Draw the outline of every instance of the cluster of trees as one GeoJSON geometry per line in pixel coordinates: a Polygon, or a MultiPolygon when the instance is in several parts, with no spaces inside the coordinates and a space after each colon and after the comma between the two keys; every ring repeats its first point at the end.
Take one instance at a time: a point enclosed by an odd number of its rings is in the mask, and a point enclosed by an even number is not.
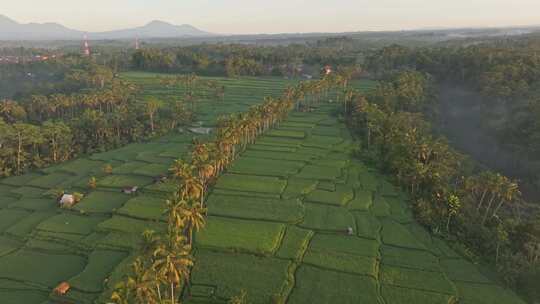
{"type": "MultiPolygon", "coordinates": [[[[235,114],[220,118],[216,130],[216,135],[213,141],[203,143],[195,142],[191,155],[188,161],[182,159],[176,160],[170,169],[171,174],[177,184],[177,189],[167,203],[167,231],[162,237],[154,231],[144,231],[143,236],[142,254],[132,263],[132,273],[116,286],[111,298],[116,303],[178,303],[179,294],[184,286],[189,287],[189,278],[193,260],[191,253],[194,232],[204,227],[206,222],[205,198],[208,188],[248,145],[254,142],[257,137],[281,122],[295,106],[305,92],[305,85],[287,90],[281,99],[267,98],[263,104],[252,107],[248,112],[235,114]]],[[[245,298],[245,294],[230,301],[242,302],[245,298]]]]}
{"type": "Polygon", "coordinates": [[[415,213],[419,221],[436,233],[455,239],[477,254],[495,263],[509,283],[514,283],[535,267],[539,268],[540,240],[540,223],[533,215],[523,218],[520,212],[520,193],[517,181],[493,172],[476,170],[465,157],[451,148],[444,138],[433,135],[432,129],[426,117],[426,110],[433,101],[431,83],[429,75],[415,71],[403,71],[387,78],[380,83],[377,89],[366,95],[355,92],[351,98],[353,105],[346,114],[349,125],[361,139],[364,147],[364,156],[377,160],[385,171],[395,176],[396,180],[410,195],[415,213]]]}
{"type": "Polygon", "coordinates": [[[307,70],[318,71],[320,67],[327,64],[347,66],[355,63],[360,51],[336,46],[329,47],[326,43],[311,45],[292,44],[287,46],[263,46],[236,44],[228,44],[202,45],[163,49],[147,48],[136,51],[132,56],[132,66],[136,69],[153,71],[190,73],[194,72],[205,75],[221,75],[234,76],[247,75],[251,76],[262,75],[289,76],[299,76],[307,70]]]}
{"type": "Polygon", "coordinates": [[[378,50],[366,59],[366,67],[375,74],[379,75],[396,70],[411,69],[422,71],[434,76],[439,82],[456,84],[469,88],[481,93],[484,97],[480,104],[486,113],[485,118],[494,121],[488,124],[497,126],[493,133],[500,138],[500,143],[507,146],[518,147],[525,152],[533,156],[540,156],[540,145],[538,144],[540,136],[539,116],[540,68],[540,58],[537,46],[527,44],[523,45],[513,43],[506,45],[483,44],[463,47],[423,48],[413,49],[395,45],[378,50]],[[503,119],[502,123],[495,123],[503,119]]]}
{"type": "Polygon", "coordinates": [[[154,99],[139,103],[135,96],[136,87],[115,79],[110,86],[102,89],[73,94],[33,95],[18,101],[8,100],[0,101],[0,177],[23,173],[29,169],[38,168],[70,159],[82,153],[105,151],[128,143],[142,140],[159,134],[163,134],[191,120],[192,115],[182,101],[166,104],[154,99]]]}
{"type": "Polygon", "coordinates": [[[36,61],[22,62],[15,64],[0,64],[0,98],[13,98],[18,99],[33,94],[71,93],[90,88],[102,88],[111,83],[114,76],[112,70],[102,65],[97,64],[88,58],[82,57],[78,55],[65,55],[43,61],[36,61]]]}

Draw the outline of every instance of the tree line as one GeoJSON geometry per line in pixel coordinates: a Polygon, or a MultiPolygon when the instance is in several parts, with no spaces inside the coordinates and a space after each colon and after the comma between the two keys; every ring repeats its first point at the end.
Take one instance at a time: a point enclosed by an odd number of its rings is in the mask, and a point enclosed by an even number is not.
{"type": "Polygon", "coordinates": [[[432,78],[427,74],[410,69],[391,74],[381,81],[376,89],[366,95],[355,91],[348,101],[353,104],[344,114],[351,129],[361,141],[363,147],[361,156],[380,165],[384,171],[394,176],[397,183],[403,187],[409,194],[416,219],[434,233],[464,246],[462,251],[474,259],[480,257],[494,264],[510,285],[515,287],[526,281],[531,274],[540,274],[540,222],[538,214],[525,214],[531,210],[522,210],[524,206],[520,202],[520,191],[517,181],[495,172],[478,170],[466,157],[452,148],[444,137],[435,135],[427,117],[432,114],[429,110],[434,102],[432,78]]]}
{"type": "Polygon", "coordinates": [[[322,66],[328,64],[336,66],[347,66],[355,64],[360,51],[355,49],[348,48],[330,47],[323,43],[314,45],[294,44],[283,46],[265,46],[234,44],[215,44],[170,48],[147,48],[141,49],[132,54],[131,59],[132,67],[139,70],[162,72],[189,73],[194,72],[201,75],[252,76],[266,75],[281,76],[300,76],[304,73],[317,73],[322,66]]]}
{"type": "MultiPolygon", "coordinates": [[[[205,227],[207,209],[204,204],[208,188],[213,184],[220,174],[228,168],[240,153],[244,151],[250,143],[254,143],[255,139],[284,120],[291,110],[300,108],[299,104],[304,96],[312,94],[312,89],[317,86],[304,83],[296,87],[287,89],[281,98],[276,99],[269,97],[261,104],[253,107],[247,112],[221,117],[218,122],[214,139],[206,143],[195,142],[189,159],[177,159],[169,170],[178,188],[166,202],[167,230],[162,234],[148,230],[144,232],[141,253],[132,264],[131,273],[115,286],[115,290],[110,297],[112,301],[119,304],[138,303],[152,304],[167,303],[179,303],[183,288],[189,292],[190,274],[194,259],[191,253],[193,242],[193,232],[205,227]]],[[[237,297],[233,297],[229,303],[245,303],[246,294],[244,293],[237,297]]],[[[323,81],[309,82],[315,84],[323,81]]]]}

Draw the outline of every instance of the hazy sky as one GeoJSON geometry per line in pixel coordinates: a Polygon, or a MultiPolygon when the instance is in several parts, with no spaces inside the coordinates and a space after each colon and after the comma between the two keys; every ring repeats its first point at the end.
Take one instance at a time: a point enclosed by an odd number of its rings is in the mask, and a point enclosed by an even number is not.
{"type": "Polygon", "coordinates": [[[227,34],[301,32],[335,32],[369,30],[395,30],[432,27],[496,26],[540,24],[540,0],[263,0],[68,0],[0,0],[0,13],[22,23],[33,22],[58,22],[72,28],[87,31],[103,31],[138,26],[156,19],[178,24],[188,23],[207,31],[227,34]]]}

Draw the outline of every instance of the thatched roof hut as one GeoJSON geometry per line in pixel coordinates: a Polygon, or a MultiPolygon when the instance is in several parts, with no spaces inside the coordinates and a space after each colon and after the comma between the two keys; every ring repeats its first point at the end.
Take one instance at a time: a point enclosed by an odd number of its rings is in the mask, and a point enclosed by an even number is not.
{"type": "Polygon", "coordinates": [[[69,291],[70,287],[69,283],[65,282],[61,282],[54,290],[55,293],[59,295],[64,295],[69,291]]]}
{"type": "Polygon", "coordinates": [[[67,207],[73,206],[75,203],[75,198],[73,195],[69,194],[63,194],[60,198],[58,202],[60,206],[67,207]]]}

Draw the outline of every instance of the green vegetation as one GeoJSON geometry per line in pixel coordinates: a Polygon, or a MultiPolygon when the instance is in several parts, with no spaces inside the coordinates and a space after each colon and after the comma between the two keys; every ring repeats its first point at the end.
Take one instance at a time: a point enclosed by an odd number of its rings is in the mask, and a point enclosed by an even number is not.
{"type": "MultiPolygon", "coordinates": [[[[209,137],[183,130],[155,137],[146,142],[128,144],[118,149],[92,154],[17,176],[0,179],[0,277],[0,303],[79,303],[108,302],[116,284],[132,271],[130,265],[134,260],[133,255],[139,252],[142,240],[141,233],[149,228],[161,232],[166,230],[165,219],[166,197],[177,189],[177,183],[170,180],[155,183],[154,178],[169,175],[169,168],[177,158],[184,157],[191,148],[194,136],[203,141],[209,137]],[[83,199],[71,208],[59,209],[56,194],[59,190],[69,193],[80,192],[84,194],[83,199]],[[70,283],[72,289],[64,296],[55,295],[51,290],[63,281],[70,283]],[[132,195],[121,193],[121,188],[138,185],[138,192],[132,195]],[[95,177],[95,187],[91,187],[89,181],[95,177]],[[102,169],[108,165],[112,171],[102,169]]],[[[215,127],[219,115],[244,111],[268,95],[276,96],[281,94],[288,81],[274,78],[260,79],[236,79],[208,78],[228,86],[223,101],[216,102],[209,96],[202,96],[197,100],[196,113],[204,127],[215,127]]],[[[136,83],[141,89],[133,99],[142,101],[153,96],[162,100],[168,105],[181,94],[182,88],[175,89],[165,88],[157,81],[154,74],[136,73],[121,74],[122,80],[136,83]]],[[[257,212],[266,216],[268,210],[275,210],[275,220],[292,211],[288,221],[295,221],[300,215],[299,204],[292,201],[283,206],[289,206],[288,212],[261,201],[262,209],[257,212]]],[[[274,238],[273,245],[261,245],[263,251],[276,249],[283,233],[279,225],[269,223],[269,235],[274,238]]]]}
{"type": "MultiPolygon", "coordinates": [[[[344,125],[332,118],[333,105],[320,105],[310,112],[293,112],[277,130],[293,127],[305,133],[305,137],[272,136],[272,138],[287,138],[286,141],[266,140],[271,136],[264,135],[234,162],[256,164],[259,158],[261,167],[256,171],[249,167],[238,166],[234,174],[226,174],[218,178],[215,189],[209,194],[207,205],[210,216],[208,226],[196,235],[195,245],[203,255],[197,255],[192,273],[192,284],[199,285],[197,299],[203,302],[226,298],[245,290],[251,303],[266,303],[270,289],[263,291],[248,278],[261,273],[258,268],[248,273],[245,280],[237,281],[236,274],[245,268],[239,265],[248,256],[261,262],[288,261],[287,275],[272,276],[272,280],[280,280],[275,286],[282,286],[279,292],[273,292],[272,301],[291,303],[357,303],[361,301],[368,303],[450,303],[473,301],[460,290],[460,284],[483,282],[493,287],[493,282],[483,275],[474,264],[457,254],[442,240],[429,234],[425,229],[414,222],[408,196],[395,187],[374,168],[354,158],[351,144],[343,145],[343,156],[335,153],[335,143],[347,142],[350,138],[344,125]],[[253,197],[253,193],[261,194],[263,190],[253,191],[261,176],[270,181],[265,175],[275,176],[287,186],[274,189],[271,198],[253,197]],[[288,163],[297,154],[311,153],[300,161],[305,166],[295,172],[284,166],[280,175],[278,162],[288,163]],[[328,145],[321,136],[309,140],[320,128],[327,133],[339,134],[339,140],[328,137],[328,145]],[[266,250],[257,249],[256,245],[243,245],[237,235],[252,243],[267,241],[266,250]],[[283,227],[269,235],[264,228],[272,225],[283,227]],[[299,205],[303,208],[293,210],[301,212],[298,218],[291,216],[291,207],[299,205]],[[268,175],[264,173],[265,160],[272,160],[268,175]],[[216,246],[208,241],[207,230],[212,232],[216,246]],[[234,285],[234,289],[225,296],[217,290],[228,289],[234,285]],[[219,228],[211,228],[212,222],[219,222],[219,228]],[[228,270],[222,268],[231,263],[235,265],[228,270]],[[318,142],[316,150],[310,150],[314,142],[318,142]],[[223,185],[227,185],[229,193],[223,193],[223,185]],[[279,206],[281,213],[269,206],[279,206]],[[201,276],[214,278],[202,281],[201,276]],[[296,123],[310,120],[310,124],[296,123]]],[[[510,303],[523,303],[520,299],[504,288],[499,287],[510,303]]]]}

